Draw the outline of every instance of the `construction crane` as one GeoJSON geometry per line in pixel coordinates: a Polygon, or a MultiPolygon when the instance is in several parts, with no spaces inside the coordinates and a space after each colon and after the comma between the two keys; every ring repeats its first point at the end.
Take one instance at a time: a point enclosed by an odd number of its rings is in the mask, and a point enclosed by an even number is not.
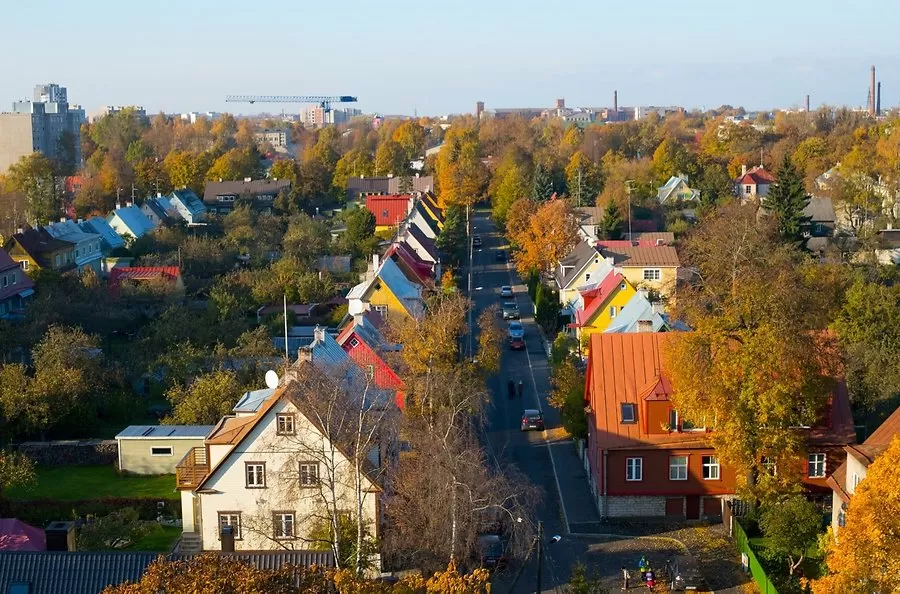
{"type": "Polygon", "coordinates": [[[291,96],[269,95],[226,95],[226,102],[258,103],[316,103],[327,112],[331,111],[331,103],[344,103],[357,102],[357,98],[352,96],[291,96]]]}

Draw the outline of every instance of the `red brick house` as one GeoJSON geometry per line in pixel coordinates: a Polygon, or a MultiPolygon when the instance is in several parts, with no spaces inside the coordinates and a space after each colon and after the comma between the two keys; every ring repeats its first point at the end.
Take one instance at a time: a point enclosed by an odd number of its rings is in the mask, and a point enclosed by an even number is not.
{"type": "MultiPolygon", "coordinates": [[[[598,334],[591,335],[586,378],[585,400],[588,407],[589,436],[585,456],[592,490],[602,517],[667,516],[695,519],[721,515],[722,502],[735,494],[735,471],[721,464],[707,440],[707,428],[695,426],[680,417],[670,402],[673,391],[661,356],[664,343],[675,335],[668,333],[598,334]]],[[[812,491],[822,493],[830,490],[826,483],[826,476],[843,461],[843,447],[854,441],[853,423],[845,384],[841,381],[836,385],[822,426],[807,430],[808,460],[802,465],[804,485],[812,491]]]]}
{"type": "Polygon", "coordinates": [[[402,410],[405,406],[405,397],[402,380],[384,360],[383,354],[401,348],[387,342],[378,328],[381,322],[380,316],[375,312],[368,312],[354,316],[353,320],[341,331],[337,338],[338,343],[355,363],[372,379],[378,388],[395,392],[395,403],[402,410]]]}

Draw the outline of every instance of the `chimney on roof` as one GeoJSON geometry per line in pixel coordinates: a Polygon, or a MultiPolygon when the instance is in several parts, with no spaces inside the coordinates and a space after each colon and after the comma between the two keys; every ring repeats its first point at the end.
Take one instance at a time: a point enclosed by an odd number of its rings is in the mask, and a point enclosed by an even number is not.
{"type": "Polygon", "coordinates": [[[162,193],[161,192],[157,192],[157,197],[160,198],[162,197],[162,193]]]}
{"type": "Polygon", "coordinates": [[[45,528],[46,546],[47,551],[54,551],[71,552],[76,550],[74,522],[64,521],[53,521],[45,528]]]}
{"type": "Polygon", "coordinates": [[[651,303],[652,308],[652,312],[655,314],[663,315],[664,313],[664,307],[662,302],[656,301],[651,303]]]}
{"type": "Polygon", "coordinates": [[[317,343],[324,342],[325,338],[325,334],[326,332],[325,328],[317,325],[314,329],[314,342],[317,343]]]}
{"type": "Polygon", "coordinates": [[[649,292],[646,288],[642,288],[638,290],[638,293],[645,299],[649,301],[649,292]]]}
{"type": "Polygon", "coordinates": [[[640,332],[653,332],[653,324],[652,320],[638,320],[637,331],[640,332]]]}
{"type": "Polygon", "coordinates": [[[741,176],[742,176],[746,175],[747,171],[747,167],[745,164],[741,166],[741,176]]]}
{"type": "Polygon", "coordinates": [[[22,234],[24,233],[24,229],[22,227],[18,227],[17,229],[16,227],[16,234],[22,234]]]}
{"type": "Polygon", "coordinates": [[[221,542],[221,551],[231,553],[235,552],[235,542],[234,527],[230,525],[226,525],[221,528],[220,538],[221,542]]]}
{"type": "Polygon", "coordinates": [[[377,254],[373,254],[372,259],[373,272],[377,273],[378,270],[380,265],[380,258],[379,254],[375,253],[377,254]]]}
{"type": "Polygon", "coordinates": [[[308,347],[299,347],[298,351],[297,363],[306,362],[313,362],[313,353],[311,347],[307,346],[308,347]]]}
{"type": "Polygon", "coordinates": [[[125,205],[127,206],[125,207],[132,207],[133,205],[134,204],[130,201],[126,201],[125,205]]]}
{"type": "Polygon", "coordinates": [[[66,217],[60,217],[59,222],[62,223],[66,222],[66,217]]]}

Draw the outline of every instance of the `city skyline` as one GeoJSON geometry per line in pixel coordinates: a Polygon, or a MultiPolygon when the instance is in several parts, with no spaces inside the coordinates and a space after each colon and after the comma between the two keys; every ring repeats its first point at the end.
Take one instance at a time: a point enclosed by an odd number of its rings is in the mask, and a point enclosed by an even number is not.
{"type": "Polygon", "coordinates": [[[874,63],[884,84],[882,107],[888,109],[900,103],[900,60],[894,53],[892,32],[900,23],[898,11],[879,12],[876,0],[865,0],[849,12],[833,0],[798,7],[762,0],[737,15],[708,0],[677,16],[660,0],[645,1],[639,12],[617,5],[598,10],[589,2],[577,0],[558,12],[548,12],[545,4],[534,2],[476,4],[465,0],[446,14],[406,0],[382,2],[378,10],[354,0],[339,8],[271,3],[263,13],[255,6],[220,9],[210,0],[195,0],[186,5],[165,2],[153,12],[141,12],[102,0],[87,0],[79,12],[56,12],[48,0],[5,7],[5,17],[14,25],[0,41],[0,109],[8,110],[12,102],[27,96],[36,83],[56,82],[70,88],[70,101],[93,113],[106,105],[143,105],[149,113],[200,111],[244,113],[299,111],[302,106],[225,104],[225,94],[348,94],[360,97],[356,106],[368,113],[438,115],[473,111],[475,101],[485,101],[486,108],[550,106],[560,96],[571,106],[608,106],[617,88],[620,105],[676,105],[703,110],[726,104],[753,109],[800,107],[809,93],[813,108],[822,104],[865,107],[869,67],[874,63]],[[55,45],[32,43],[37,33],[64,39],[77,30],[84,39],[64,61],[55,45]],[[297,23],[290,30],[280,23],[297,23]]]}

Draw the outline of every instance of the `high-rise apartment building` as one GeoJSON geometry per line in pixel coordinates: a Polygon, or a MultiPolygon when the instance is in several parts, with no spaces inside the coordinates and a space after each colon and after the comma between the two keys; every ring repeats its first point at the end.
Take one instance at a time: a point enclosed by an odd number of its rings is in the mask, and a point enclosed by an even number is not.
{"type": "Polygon", "coordinates": [[[34,87],[34,101],[17,101],[13,103],[11,112],[0,113],[0,173],[4,172],[22,157],[39,151],[49,158],[62,161],[72,160],[75,167],[81,164],[80,137],[80,127],[85,121],[85,112],[80,106],[68,104],[66,88],[53,83],[34,87]]]}

